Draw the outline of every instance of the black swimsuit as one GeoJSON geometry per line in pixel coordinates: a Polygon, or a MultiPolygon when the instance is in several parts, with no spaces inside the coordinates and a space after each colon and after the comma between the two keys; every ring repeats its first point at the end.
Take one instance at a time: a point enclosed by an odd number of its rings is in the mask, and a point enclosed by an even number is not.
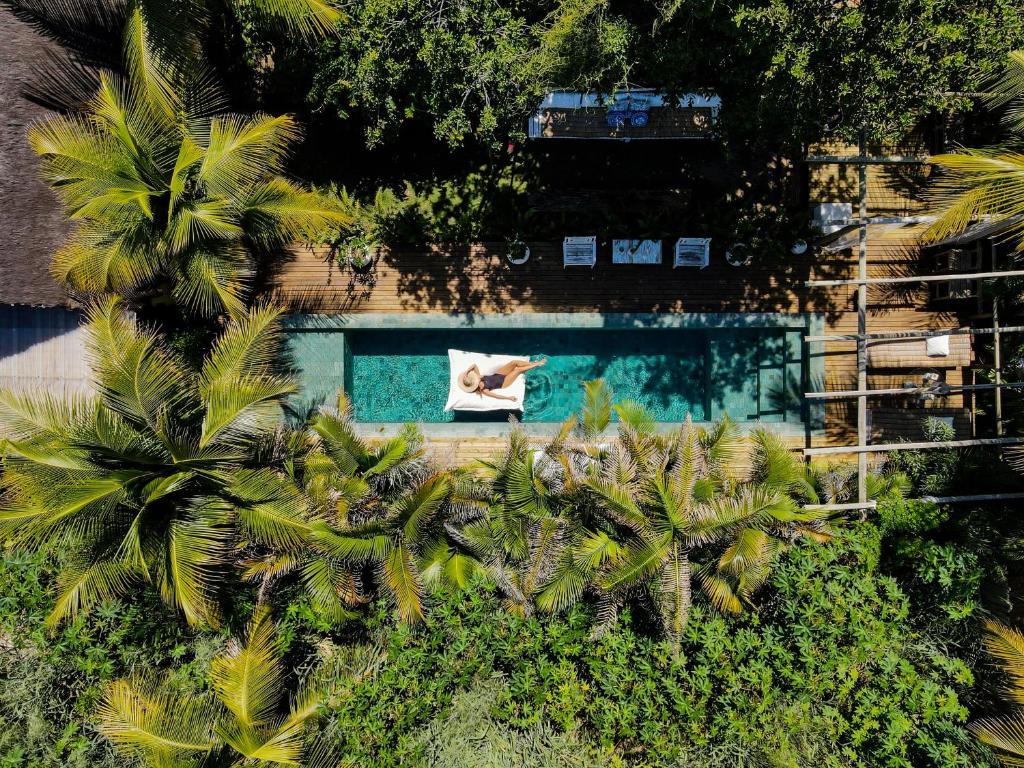
{"type": "Polygon", "coordinates": [[[489,375],[484,375],[481,380],[485,389],[492,390],[501,389],[505,380],[505,376],[501,374],[491,374],[489,375]]]}

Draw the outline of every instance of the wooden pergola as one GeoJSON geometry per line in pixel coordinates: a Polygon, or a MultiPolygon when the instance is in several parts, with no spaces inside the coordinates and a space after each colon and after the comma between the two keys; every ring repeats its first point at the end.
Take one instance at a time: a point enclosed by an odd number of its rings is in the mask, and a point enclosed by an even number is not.
{"type": "MultiPolygon", "coordinates": [[[[868,168],[873,165],[921,165],[929,163],[928,156],[884,155],[869,155],[863,134],[856,155],[810,155],[805,160],[811,164],[857,165],[858,169],[858,260],[857,277],[852,279],[809,280],[804,284],[810,288],[857,286],[857,334],[806,336],[805,342],[857,342],[857,386],[855,390],[807,392],[803,395],[810,399],[857,399],[857,443],[853,445],[804,448],[805,457],[829,455],[856,454],[858,462],[858,499],[855,503],[814,505],[807,508],[836,510],[871,509],[877,505],[867,498],[868,455],[900,450],[921,450],[983,446],[1006,446],[1024,444],[1024,438],[1003,436],[1002,389],[1024,387],[1024,382],[1002,382],[1001,337],[1002,333],[1023,332],[1024,326],[999,327],[999,298],[993,298],[992,326],[987,328],[954,328],[946,330],[905,330],[870,333],[867,326],[868,286],[914,284],[955,280],[985,280],[1024,276],[1024,270],[997,270],[994,262],[991,271],[874,278],[868,278],[868,232],[871,221],[867,214],[867,186],[868,168]],[[952,335],[992,335],[994,343],[995,382],[990,384],[930,385],[897,388],[869,389],[867,382],[867,346],[869,340],[920,339],[952,335]],[[869,397],[944,394],[954,391],[992,390],[995,394],[996,437],[938,441],[868,444],[867,401],[869,397]]],[[[993,493],[967,496],[931,497],[925,499],[937,503],[976,502],[1024,498],[1024,493],[993,493]]],[[[919,217],[885,219],[892,223],[918,223],[919,217]]]]}

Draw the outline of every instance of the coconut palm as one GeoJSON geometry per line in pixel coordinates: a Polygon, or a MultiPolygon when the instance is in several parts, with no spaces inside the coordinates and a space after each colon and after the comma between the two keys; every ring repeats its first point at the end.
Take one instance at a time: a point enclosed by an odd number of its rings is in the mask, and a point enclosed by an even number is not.
{"type": "Polygon", "coordinates": [[[447,533],[446,524],[466,518],[469,511],[487,508],[474,494],[472,479],[463,472],[440,470],[426,456],[421,435],[411,425],[392,438],[372,447],[355,432],[347,398],[340,393],[337,408],[323,408],[309,422],[310,439],[295,475],[308,500],[310,536],[295,546],[275,549],[249,563],[248,577],[266,584],[294,571],[312,604],[323,615],[336,621],[350,615],[346,608],[365,602],[377,587],[393,600],[403,621],[414,623],[425,618],[425,587],[432,585],[465,586],[478,566],[447,533]]]}
{"type": "Polygon", "coordinates": [[[304,534],[302,496],[286,477],[261,464],[260,447],[279,426],[282,399],[295,389],[291,380],[276,374],[274,361],[280,341],[276,310],[261,306],[230,322],[214,344],[200,370],[193,371],[123,310],[119,300],[109,299],[91,309],[87,331],[88,354],[98,395],[64,400],[45,394],[0,393],[0,434],[4,435],[0,498],[0,529],[22,548],[52,548],[64,554],[65,565],[59,579],[57,603],[48,620],[52,624],[110,598],[126,595],[147,582],[156,585],[165,602],[181,610],[190,624],[217,622],[216,597],[238,539],[293,544],[304,534]]]}
{"type": "Polygon", "coordinates": [[[315,673],[300,681],[297,693],[288,702],[283,652],[274,624],[265,610],[258,608],[242,641],[233,640],[212,662],[209,676],[213,694],[185,694],[158,683],[151,675],[108,683],[99,707],[99,730],[122,752],[156,768],[207,768],[258,764],[301,765],[311,768],[331,768],[341,763],[335,747],[324,739],[311,737],[310,728],[327,696],[373,673],[381,655],[373,650],[362,650],[342,668],[334,668],[331,675],[315,673]]]}
{"type": "Polygon", "coordinates": [[[291,117],[245,116],[223,112],[223,103],[208,78],[200,74],[163,70],[144,39],[129,38],[126,50],[130,66],[128,77],[101,72],[98,90],[83,113],[57,115],[34,126],[28,134],[32,147],[42,157],[43,176],[59,195],[69,216],[78,226],[53,261],[53,275],[82,293],[114,292],[129,296],[167,286],[177,303],[197,314],[241,313],[258,257],[295,240],[314,237],[325,227],[349,220],[336,204],[282,177],[284,159],[300,132],[291,117]]]}
{"type": "MultiPolygon", "coordinates": [[[[1024,705],[1024,636],[1021,632],[994,621],[987,621],[985,627],[985,644],[989,652],[999,661],[1010,682],[1006,692],[1008,699],[1018,705],[1024,705]]],[[[979,739],[994,750],[1002,763],[1008,766],[1024,766],[1024,711],[1018,709],[1009,715],[981,719],[970,724],[969,728],[979,739]]]]}
{"type": "Polygon", "coordinates": [[[673,433],[659,434],[653,417],[633,401],[611,406],[611,395],[600,381],[587,384],[586,406],[579,419],[571,419],[545,450],[530,451],[524,435],[514,433],[505,459],[493,468],[495,500],[489,540],[519,569],[516,585],[525,598],[546,612],[560,611],[590,595],[598,601],[598,635],[614,620],[618,607],[630,593],[646,595],[656,606],[667,635],[677,644],[692,602],[694,580],[717,608],[739,612],[768,578],[771,564],[786,543],[802,535],[823,540],[829,531],[825,513],[801,510],[798,499],[816,499],[803,469],[777,436],[761,430],[751,434],[750,476],[739,480],[733,469],[741,456],[739,436],[728,419],[705,431],[688,423],[673,433]],[[619,416],[617,438],[600,440],[613,411],[619,416]]]}
{"type": "Polygon", "coordinates": [[[992,85],[984,101],[991,108],[1005,108],[1004,120],[1007,136],[1004,144],[983,148],[965,148],[955,153],[933,156],[930,160],[940,169],[930,186],[932,207],[938,218],[928,229],[928,235],[935,239],[942,239],[960,233],[977,220],[986,217],[1005,224],[1009,233],[1024,244],[1024,51],[1015,51],[1009,54],[1003,73],[992,85]]]}
{"type": "Polygon", "coordinates": [[[800,465],[775,435],[760,430],[750,434],[752,471],[749,479],[740,479],[734,471],[740,451],[734,426],[726,420],[707,432],[688,423],[675,433],[664,437],[637,429],[625,422],[623,440],[597,479],[588,483],[601,502],[631,533],[622,546],[621,555],[597,576],[596,583],[609,604],[608,612],[632,590],[642,590],[656,607],[666,635],[678,646],[691,607],[694,581],[720,611],[739,612],[769,577],[771,566],[784,545],[800,536],[824,539],[828,531],[827,512],[801,510],[798,498],[808,491],[800,465]]]}

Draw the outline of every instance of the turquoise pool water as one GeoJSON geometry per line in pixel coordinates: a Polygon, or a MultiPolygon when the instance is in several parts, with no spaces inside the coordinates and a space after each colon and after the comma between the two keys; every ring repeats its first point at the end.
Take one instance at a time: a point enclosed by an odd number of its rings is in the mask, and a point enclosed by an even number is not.
{"type": "Polygon", "coordinates": [[[364,329],[294,333],[290,342],[307,399],[329,398],[339,386],[348,391],[358,422],[397,422],[506,421],[508,412],[477,414],[444,412],[448,383],[448,349],[549,358],[546,366],[527,373],[525,422],[559,422],[583,406],[583,381],[604,377],[618,399],[633,398],[651,410],[659,421],[714,420],[726,413],[738,421],[801,422],[802,328],[745,328],[741,329],[639,328],[611,329],[566,328],[502,330],[433,328],[376,330],[364,329]]]}

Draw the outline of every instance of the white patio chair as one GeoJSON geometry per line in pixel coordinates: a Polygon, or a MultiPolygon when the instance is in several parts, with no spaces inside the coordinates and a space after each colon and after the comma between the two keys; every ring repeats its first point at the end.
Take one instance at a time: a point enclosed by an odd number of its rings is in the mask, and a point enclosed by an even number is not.
{"type": "Polygon", "coordinates": [[[592,236],[566,237],[563,242],[563,267],[574,266],[588,266],[592,268],[596,265],[597,249],[597,236],[592,236]]]}
{"type": "Polygon", "coordinates": [[[710,257],[710,246],[711,238],[679,238],[675,243],[673,267],[697,267],[701,269],[705,268],[709,265],[710,257]]]}
{"type": "Polygon", "coordinates": [[[612,241],[613,264],[650,264],[657,265],[662,263],[662,249],[660,240],[638,240],[616,239],[612,241]]]}

